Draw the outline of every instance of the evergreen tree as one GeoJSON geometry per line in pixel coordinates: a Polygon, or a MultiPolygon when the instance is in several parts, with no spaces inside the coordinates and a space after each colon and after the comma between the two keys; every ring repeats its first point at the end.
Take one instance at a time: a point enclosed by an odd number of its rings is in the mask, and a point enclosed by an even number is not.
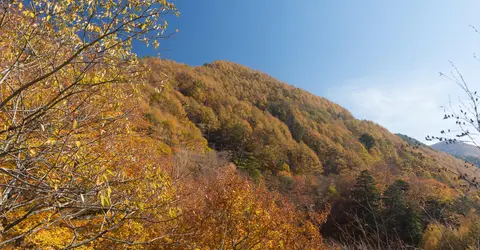
{"type": "Polygon", "coordinates": [[[364,169],[356,179],[356,184],[352,192],[352,199],[354,202],[353,207],[354,211],[353,212],[363,221],[363,225],[367,226],[369,230],[378,230],[377,226],[379,217],[378,218],[380,207],[380,195],[375,185],[376,185],[375,179],[371,176],[370,172],[364,169]]]}
{"type": "Polygon", "coordinates": [[[366,133],[363,133],[359,139],[360,142],[364,145],[367,150],[369,150],[375,146],[375,139],[370,134],[366,133]]]}
{"type": "Polygon", "coordinates": [[[406,197],[406,193],[409,189],[409,184],[402,180],[397,180],[386,189],[384,196],[384,203],[385,207],[384,214],[384,219],[389,236],[391,238],[397,237],[406,243],[413,245],[417,245],[421,238],[423,231],[422,219],[420,214],[417,209],[407,202],[406,197]]]}

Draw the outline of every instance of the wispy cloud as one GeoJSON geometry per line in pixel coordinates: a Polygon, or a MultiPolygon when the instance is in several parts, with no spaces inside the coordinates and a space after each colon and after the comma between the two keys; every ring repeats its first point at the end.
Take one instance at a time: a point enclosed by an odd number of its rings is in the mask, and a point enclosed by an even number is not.
{"type": "MultiPolygon", "coordinates": [[[[424,137],[428,135],[439,135],[439,130],[454,127],[451,120],[447,121],[443,120],[444,110],[440,106],[448,105],[451,98],[453,104],[463,94],[458,86],[444,78],[439,76],[436,71],[420,70],[402,74],[394,74],[379,76],[367,76],[349,80],[328,90],[327,94],[328,98],[350,110],[357,118],[371,120],[385,127],[394,133],[403,133],[425,142],[424,137]]],[[[475,87],[479,81],[470,78],[470,83],[475,87]]]]}

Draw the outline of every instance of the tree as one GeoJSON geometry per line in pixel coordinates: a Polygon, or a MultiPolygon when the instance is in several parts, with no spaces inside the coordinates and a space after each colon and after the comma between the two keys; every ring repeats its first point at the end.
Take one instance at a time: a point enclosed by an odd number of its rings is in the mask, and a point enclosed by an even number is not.
{"type": "Polygon", "coordinates": [[[423,227],[420,214],[417,209],[415,209],[413,205],[408,203],[406,197],[406,193],[409,189],[409,184],[402,180],[396,180],[393,184],[388,187],[384,194],[385,213],[384,218],[388,232],[391,238],[399,238],[405,242],[412,245],[417,245],[419,242],[423,233],[423,227]]]}
{"type": "Polygon", "coordinates": [[[360,136],[359,141],[364,145],[367,150],[369,150],[375,146],[375,139],[370,134],[366,133],[365,133],[360,136]]]}
{"type": "Polygon", "coordinates": [[[154,207],[167,206],[170,200],[169,178],[153,165],[155,155],[160,155],[158,148],[149,141],[138,137],[139,126],[134,126],[125,118],[138,119],[133,109],[136,89],[129,84],[133,79],[142,77],[135,55],[131,50],[132,41],[138,40],[156,47],[160,38],[166,37],[164,15],[177,13],[175,6],[167,1],[117,1],[99,0],[56,1],[42,0],[27,1],[13,0],[0,2],[0,125],[0,167],[1,177],[0,186],[1,246],[15,243],[17,246],[71,248],[92,244],[99,241],[133,245],[154,240],[158,235],[147,233],[141,236],[123,230],[149,217],[154,221],[171,217],[164,209],[153,211],[154,207]],[[60,233],[63,238],[56,238],[60,233]]]}
{"type": "Polygon", "coordinates": [[[301,211],[288,201],[277,194],[270,192],[263,186],[254,184],[247,179],[239,175],[234,167],[230,166],[211,167],[207,169],[195,180],[187,185],[185,192],[192,194],[190,199],[186,200],[186,210],[181,218],[177,229],[180,233],[178,239],[165,246],[169,249],[181,249],[190,248],[209,249],[213,248],[220,249],[324,249],[323,240],[319,232],[318,225],[324,222],[327,213],[311,211],[305,212],[301,211]]]}
{"type": "MultiPolygon", "coordinates": [[[[450,101],[449,105],[443,106],[444,112],[444,120],[455,121],[455,126],[445,128],[440,131],[439,130],[440,136],[428,135],[425,138],[426,141],[439,141],[448,144],[465,143],[472,144],[478,149],[480,149],[480,145],[478,141],[478,133],[480,133],[480,111],[479,100],[480,96],[477,90],[472,89],[468,84],[460,70],[451,62],[452,72],[449,74],[440,73],[440,75],[458,86],[463,93],[463,96],[459,98],[458,104],[454,104],[450,101]]],[[[467,177],[465,169],[461,173],[455,172],[456,178],[465,180],[468,184],[468,186],[476,189],[480,188],[480,184],[475,176],[467,177]]],[[[477,168],[465,158],[465,168],[469,168],[469,164],[475,168],[477,168]]],[[[472,26],[477,34],[480,34],[476,29],[472,26]]],[[[475,55],[475,58],[478,62],[478,58],[475,55]]]]}
{"type": "Polygon", "coordinates": [[[352,191],[352,199],[357,203],[363,208],[370,211],[376,210],[379,207],[380,195],[375,185],[376,185],[375,179],[372,176],[368,170],[362,170],[356,180],[355,188],[352,191]]]}
{"type": "Polygon", "coordinates": [[[292,166],[292,171],[295,173],[322,173],[323,169],[320,161],[315,153],[304,143],[300,142],[296,148],[290,152],[288,156],[292,166]]]}
{"type": "Polygon", "coordinates": [[[369,234],[373,233],[378,234],[380,229],[379,227],[380,219],[379,215],[380,209],[380,194],[375,185],[376,185],[375,179],[372,176],[369,171],[363,170],[357,178],[356,183],[351,195],[352,201],[354,202],[352,206],[353,214],[354,217],[359,219],[358,223],[361,230],[369,234]]]}

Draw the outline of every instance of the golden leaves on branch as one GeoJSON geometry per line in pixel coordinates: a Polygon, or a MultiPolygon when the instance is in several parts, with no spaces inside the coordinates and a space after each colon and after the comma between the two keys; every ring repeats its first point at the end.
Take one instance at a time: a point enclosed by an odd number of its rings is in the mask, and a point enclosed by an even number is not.
{"type": "Polygon", "coordinates": [[[143,77],[131,48],[134,39],[150,43],[162,37],[153,34],[163,33],[165,26],[156,24],[163,22],[164,15],[173,14],[177,11],[174,5],[165,1],[117,1],[101,0],[57,1],[43,0],[25,1],[13,0],[0,13],[0,109],[0,123],[4,125],[0,131],[0,165],[2,169],[0,190],[2,196],[0,212],[4,221],[0,242],[1,248],[20,238],[19,246],[38,248],[61,248],[90,246],[104,236],[115,237],[127,232],[131,221],[141,220],[146,216],[162,213],[151,209],[164,206],[168,214],[172,194],[161,169],[152,167],[160,162],[154,141],[139,132],[139,127],[126,118],[140,117],[130,83],[132,78],[139,79],[143,77]],[[158,186],[145,187],[151,182],[159,182],[158,186]],[[144,137],[143,145],[135,138],[144,137]],[[66,237],[57,237],[60,233],[66,237]]]}

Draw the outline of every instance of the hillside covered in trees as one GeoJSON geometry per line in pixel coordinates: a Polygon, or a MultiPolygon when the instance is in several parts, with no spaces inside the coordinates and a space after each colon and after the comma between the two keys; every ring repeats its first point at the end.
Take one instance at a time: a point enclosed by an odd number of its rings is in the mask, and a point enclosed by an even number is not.
{"type": "Polygon", "coordinates": [[[132,52],[132,40],[158,48],[158,39],[168,38],[166,16],[179,15],[175,5],[167,1],[59,1],[39,0],[27,1],[0,1],[0,162],[0,248],[11,249],[351,249],[399,249],[403,248],[452,249],[478,248],[480,228],[477,168],[461,160],[429,148],[412,145],[373,122],[355,119],[347,110],[325,99],[281,82],[265,74],[231,62],[219,61],[195,67],[153,57],[140,59],[132,52]]]}
{"type": "Polygon", "coordinates": [[[144,60],[144,65],[150,72],[151,78],[145,92],[149,111],[146,115],[155,128],[168,131],[165,141],[171,147],[189,148],[197,151],[212,149],[231,153],[232,162],[256,179],[274,176],[281,172],[287,172],[295,176],[304,175],[327,176],[347,176],[351,173],[357,174],[362,170],[378,168],[399,177],[434,179],[453,186],[457,184],[453,173],[470,173],[469,169],[456,159],[430,149],[417,147],[392,134],[384,128],[370,121],[355,119],[348,111],[324,98],[318,97],[300,89],[280,82],[269,76],[234,63],[221,61],[199,67],[191,67],[173,62],[149,58],[144,60]],[[176,133],[190,133],[189,139],[175,136],[176,133]]]}
{"type": "MultiPolygon", "coordinates": [[[[358,186],[359,175],[368,173],[378,191],[378,200],[384,200],[379,196],[402,181],[409,204],[415,204],[416,213],[423,213],[432,202],[441,210],[463,199],[478,202],[476,168],[444,153],[437,152],[427,147],[419,147],[393,134],[373,122],[355,119],[347,110],[325,99],[281,82],[265,74],[231,62],[219,61],[197,67],[191,67],[170,61],[148,58],[143,61],[144,67],[150,71],[151,78],[144,92],[148,108],[147,116],[153,128],[169,135],[163,139],[170,148],[224,152],[240,171],[249,175],[255,182],[283,195],[297,206],[322,211],[333,206],[328,220],[321,230],[327,235],[340,235],[338,222],[333,223],[336,217],[345,218],[346,211],[356,206],[351,204],[353,192],[358,186]]],[[[426,216],[421,219],[419,214],[418,228],[419,232],[409,244],[420,245],[423,236],[427,242],[429,237],[442,237],[438,235],[422,235],[427,227],[437,226],[426,216]]],[[[344,238],[338,240],[347,242],[353,240],[345,228],[344,238]]],[[[451,210],[451,217],[456,214],[456,210],[451,210]]],[[[404,227],[403,231],[412,231],[404,227]]]]}

